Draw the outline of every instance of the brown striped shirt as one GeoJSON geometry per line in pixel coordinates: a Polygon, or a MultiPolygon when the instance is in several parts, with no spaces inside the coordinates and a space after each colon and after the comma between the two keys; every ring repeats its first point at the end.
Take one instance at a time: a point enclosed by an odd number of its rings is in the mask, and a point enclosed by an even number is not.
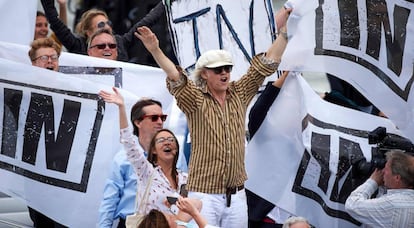
{"type": "Polygon", "coordinates": [[[252,58],[251,65],[246,75],[237,81],[230,82],[224,107],[223,109],[206,88],[201,89],[195,86],[194,82],[187,79],[186,74],[179,68],[182,73],[179,82],[174,82],[167,79],[167,86],[171,94],[176,98],[178,107],[184,112],[187,118],[191,139],[191,157],[189,165],[189,176],[187,184],[187,190],[192,191],[214,194],[224,194],[227,187],[235,187],[244,184],[247,178],[244,161],[245,153],[245,119],[247,107],[266,77],[272,74],[275,70],[274,64],[267,64],[263,63],[263,58],[258,55],[252,58]]]}

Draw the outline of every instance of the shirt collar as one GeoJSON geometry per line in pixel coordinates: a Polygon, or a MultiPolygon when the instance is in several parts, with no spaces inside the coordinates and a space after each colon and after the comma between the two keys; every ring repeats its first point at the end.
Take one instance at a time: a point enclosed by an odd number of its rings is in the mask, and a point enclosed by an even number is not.
{"type": "Polygon", "coordinates": [[[387,193],[388,195],[395,194],[406,193],[410,194],[414,194],[414,189],[387,189],[387,193]]]}

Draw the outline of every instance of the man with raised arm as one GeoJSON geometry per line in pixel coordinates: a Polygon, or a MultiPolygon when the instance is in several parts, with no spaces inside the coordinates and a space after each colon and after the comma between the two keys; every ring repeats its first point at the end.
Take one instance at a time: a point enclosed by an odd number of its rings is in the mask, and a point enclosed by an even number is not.
{"type": "Polygon", "coordinates": [[[233,67],[233,62],[230,53],[224,50],[211,50],[203,53],[197,61],[193,73],[194,81],[188,79],[187,74],[182,68],[176,66],[161,50],[156,36],[148,27],[139,27],[135,35],[140,39],[159,65],[167,75],[167,87],[172,95],[176,98],[178,106],[186,115],[190,131],[192,151],[189,166],[189,177],[187,185],[189,197],[201,199],[203,206],[201,213],[211,225],[223,227],[247,227],[247,207],[244,183],[247,178],[244,161],[245,151],[245,120],[247,107],[266,77],[274,73],[280,61],[282,53],[287,43],[286,36],[280,36],[271,46],[266,53],[262,53],[253,57],[250,67],[245,75],[239,80],[230,82],[230,73],[233,67]]]}

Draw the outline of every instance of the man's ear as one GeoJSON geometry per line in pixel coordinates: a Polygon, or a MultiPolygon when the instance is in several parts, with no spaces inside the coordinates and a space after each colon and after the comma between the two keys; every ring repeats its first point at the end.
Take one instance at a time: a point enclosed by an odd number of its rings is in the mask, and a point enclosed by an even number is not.
{"type": "Polygon", "coordinates": [[[208,76],[207,74],[207,70],[205,69],[202,70],[200,75],[202,79],[207,80],[208,76]]]}
{"type": "Polygon", "coordinates": [[[135,121],[133,122],[136,127],[139,128],[140,122],[140,121],[136,119],[137,120],[133,120],[135,121]]]}
{"type": "Polygon", "coordinates": [[[395,179],[399,182],[401,182],[402,181],[401,176],[402,175],[395,175],[395,179]]]}

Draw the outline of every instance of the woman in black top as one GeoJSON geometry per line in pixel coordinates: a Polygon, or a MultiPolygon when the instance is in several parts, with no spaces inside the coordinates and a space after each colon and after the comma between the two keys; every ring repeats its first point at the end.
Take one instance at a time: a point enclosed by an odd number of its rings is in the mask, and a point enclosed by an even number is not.
{"type": "MultiPolygon", "coordinates": [[[[65,48],[72,53],[82,54],[87,55],[87,41],[88,37],[99,29],[103,28],[112,30],[111,24],[106,13],[100,10],[94,9],[89,10],[84,13],[76,27],[77,34],[75,34],[59,19],[57,11],[54,4],[54,0],[41,0],[45,13],[51,28],[65,48]]],[[[133,44],[134,39],[134,33],[139,26],[150,26],[154,24],[165,11],[164,6],[161,1],[151,10],[151,12],[137,23],[126,33],[122,35],[115,35],[117,43],[118,55],[117,60],[127,62],[131,59],[127,50],[129,50],[133,44]]]]}

